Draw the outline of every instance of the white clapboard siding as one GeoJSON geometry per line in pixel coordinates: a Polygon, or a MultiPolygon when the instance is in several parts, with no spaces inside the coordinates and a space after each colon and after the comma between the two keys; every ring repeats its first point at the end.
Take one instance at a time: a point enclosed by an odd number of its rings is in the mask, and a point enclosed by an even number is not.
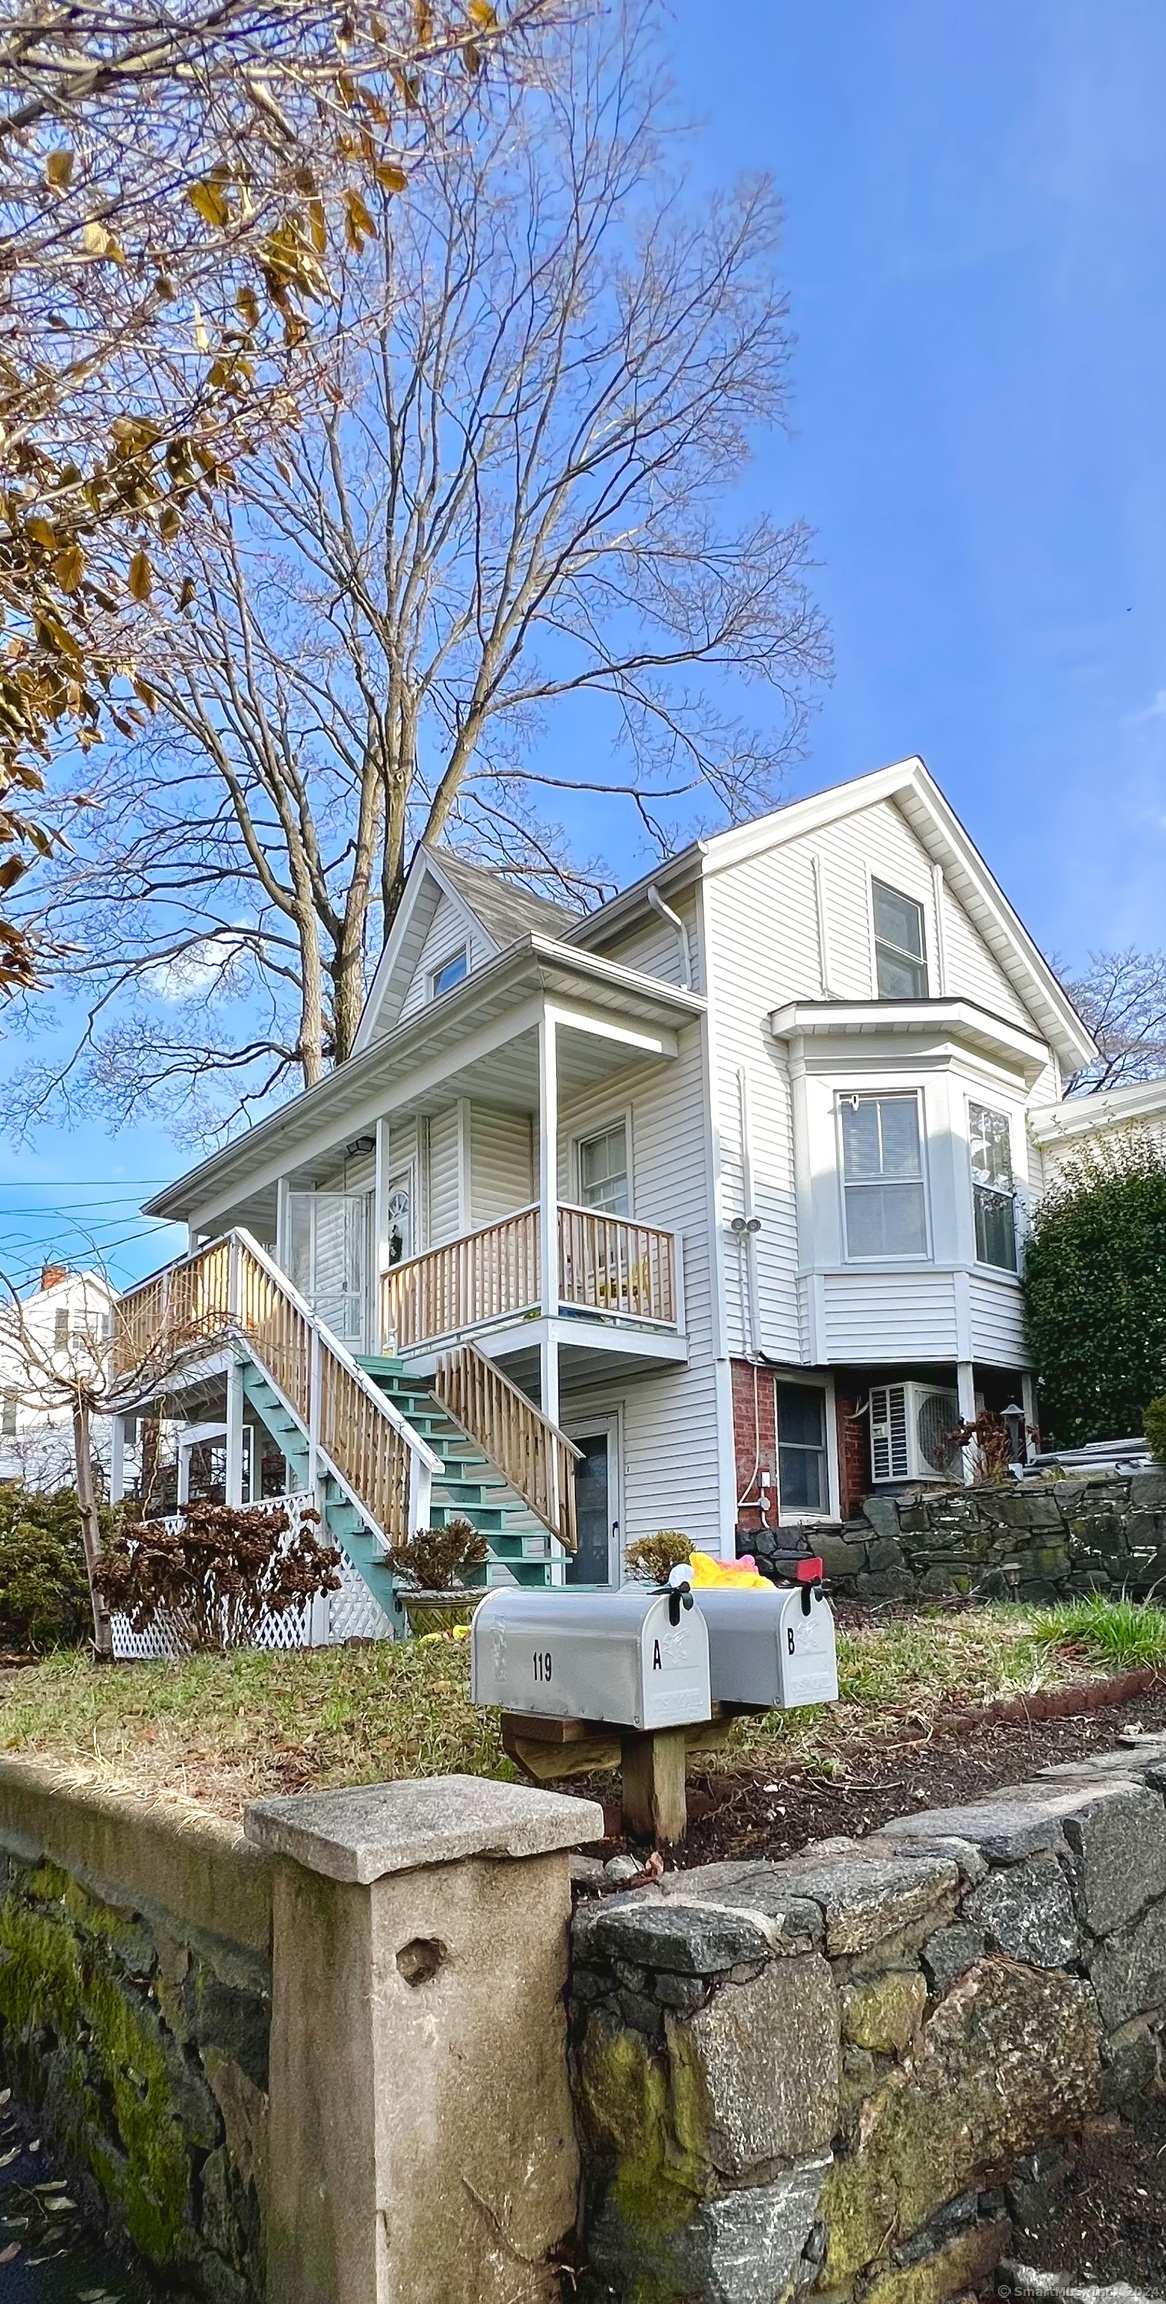
{"type": "Polygon", "coordinates": [[[747,861],[711,879],[706,893],[713,1028],[716,1052],[715,1115],[725,1226],[720,1236],[729,1350],[737,1355],[746,1349],[743,1256],[728,1228],[734,1215],[746,1215],[740,1074],[745,1069],[754,1212],[762,1221],[755,1242],[758,1345],[795,1363],[803,1356],[796,1283],[799,1255],[792,1135],[791,1091],[785,1051],[767,1032],[768,1012],[790,997],[818,998],[819,976],[812,870],[808,851],[789,866],[782,850],[747,861]]]}
{"type": "MultiPolygon", "coordinates": [[[[683,980],[680,937],[674,925],[654,914],[649,921],[595,943],[590,948],[623,966],[679,985],[683,980]]],[[[698,904],[693,890],[686,890],[669,899],[670,907],[678,913],[686,927],[692,988],[701,991],[704,987],[703,957],[700,948],[698,904]]]]}
{"type": "Polygon", "coordinates": [[[1029,1363],[1025,1340],[1022,1291],[1017,1281],[1010,1276],[995,1277],[986,1273],[974,1273],[969,1282],[973,1359],[996,1365],[1007,1365],[1010,1360],[1022,1367],[1029,1363]]]}
{"type": "Polygon", "coordinates": [[[948,1271],[903,1269],[825,1274],[823,1281],[826,1351],[831,1362],[956,1360],[958,1353],[954,1275],[948,1271]]]}
{"type": "Polygon", "coordinates": [[[532,1202],[535,1195],[533,1172],[532,1121],[530,1114],[475,1104],[470,1107],[470,1223],[474,1228],[493,1222],[532,1202]]]}
{"type": "MultiPolygon", "coordinates": [[[[706,1149],[706,1094],[702,1026],[696,1023],[680,1030],[678,1059],[643,1067],[627,1075],[612,1100],[618,1109],[631,1109],[633,1213],[638,1220],[672,1231],[682,1264],[689,1366],[665,1366],[642,1377],[604,1383],[600,1355],[584,1389],[588,1407],[619,1406],[624,1420],[623,1539],[628,1543],[661,1527],[680,1527],[704,1548],[719,1549],[717,1406],[711,1251],[713,1231],[708,1200],[706,1149]]],[[[601,1126],[608,1110],[593,1098],[563,1115],[564,1135],[574,1123],[601,1126]]],[[[565,1420],[573,1414],[571,1390],[565,1386],[560,1410],[565,1420]]]]}
{"type": "Polygon", "coordinates": [[[426,1204],[426,1246],[433,1247],[457,1236],[469,1226],[463,1220],[461,1183],[462,1161],[461,1108],[456,1104],[430,1116],[428,1124],[428,1148],[426,1204]]]}
{"type": "Polygon", "coordinates": [[[468,964],[471,969],[482,964],[494,951],[466,908],[443,893],[438,903],[409,986],[401,1006],[400,1020],[404,1021],[419,1011],[430,997],[430,983],[433,973],[464,947],[468,954],[468,964]]]}

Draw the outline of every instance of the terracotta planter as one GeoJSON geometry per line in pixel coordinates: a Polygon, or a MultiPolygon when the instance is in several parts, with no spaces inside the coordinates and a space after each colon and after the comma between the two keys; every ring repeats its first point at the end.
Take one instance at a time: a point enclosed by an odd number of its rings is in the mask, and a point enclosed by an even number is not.
{"type": "Polygon", "coordinates": [[[399,1597],[405,1609],[411,1635],[415,1637],[427,1633],[447,1631],[456,1625],[469,1625],[478,1604],[485,1595],[485,1590],[467,1590],[463,1588],[441,1592],[432,1592],[400,1590],[399,1597]]]}

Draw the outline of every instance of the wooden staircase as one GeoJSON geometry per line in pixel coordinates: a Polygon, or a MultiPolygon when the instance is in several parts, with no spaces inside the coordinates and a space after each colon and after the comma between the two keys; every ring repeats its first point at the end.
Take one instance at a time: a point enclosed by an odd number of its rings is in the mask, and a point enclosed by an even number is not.
{"type": "MultiPolygon", "coordinates": [[[[549,1530],[478,1443],[438,1398],[426,1379],[411,1375],[400,1360],[389,1358],[361,1358],[360,1365],[441,1460],[442,1470],[432,1476],[430,1521],[432,1526],[445,1526],[453,1518],[464,1517],[487,1538],[493,1560],[524,1586],[548,1583],[553,1548],[549,1530]]],[[[487,1572],[487,1582],[500,1580],[487,1572]]]]}

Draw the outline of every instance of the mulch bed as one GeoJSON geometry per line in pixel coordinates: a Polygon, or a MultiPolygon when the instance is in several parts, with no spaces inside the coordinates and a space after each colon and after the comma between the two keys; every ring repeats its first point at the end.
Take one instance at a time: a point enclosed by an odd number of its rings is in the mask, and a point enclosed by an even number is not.
{"type": "Polygon", "coordinates": [[[1156,2295],[1166,2290],[1166,2105],[1149,2105],[1136,2133],[1114,2121],[1094,2121],[1083,2134],[1073,2167],[1040,2210],[1016,2217],[1011,2253],[1017,2259],[1047,2272],[1069,2271],[1076,2282],[1105,2284],[1122,2280],[1156,2295]]]}
{"type": "MultiPolygon", "coordinates": [[[[912,1809],[955,1805],[1033,1776],[1045,1767],[1112,1747],[1121,1728],[1140,1726],[1148,1732],[1166,1732],[1166,1675],[1148,1670],[966,1712],[943,1714],[928,1732],[918,1730],[850,1755],[847,1772],[826,1776],[793,1766],[778,1778],[772,1762],[717,1772],[694,1765],[689,1774],[689,1834],[674,1860],[686,1866],[742,1856],[776,1858],[796,1853],[813,1840],[869,1833],[912,1809]]],[[[604,1802],[607,1836],[594,1852],[608,1857],[625,1847],[609,1775],[562,1785],[604,1802]]]]}

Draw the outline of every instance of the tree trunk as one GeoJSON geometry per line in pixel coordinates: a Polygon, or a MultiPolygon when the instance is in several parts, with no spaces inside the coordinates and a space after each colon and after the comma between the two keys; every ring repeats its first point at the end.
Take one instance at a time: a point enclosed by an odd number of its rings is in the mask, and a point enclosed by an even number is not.
{"type": "Polygon", "coordinates": [[[80,1512],[81,1530],[94,1624],[94,1644],[97,1657],[103,1660],[112,1660],[112,1632],[109,1612],[94,1583],[94,1571],[102,1553],[99,1513],[92,1465],[90,1408],[88,1400],[78,1397],[74,1404],[73,1421],[77,1492],[80,1512]]]}

